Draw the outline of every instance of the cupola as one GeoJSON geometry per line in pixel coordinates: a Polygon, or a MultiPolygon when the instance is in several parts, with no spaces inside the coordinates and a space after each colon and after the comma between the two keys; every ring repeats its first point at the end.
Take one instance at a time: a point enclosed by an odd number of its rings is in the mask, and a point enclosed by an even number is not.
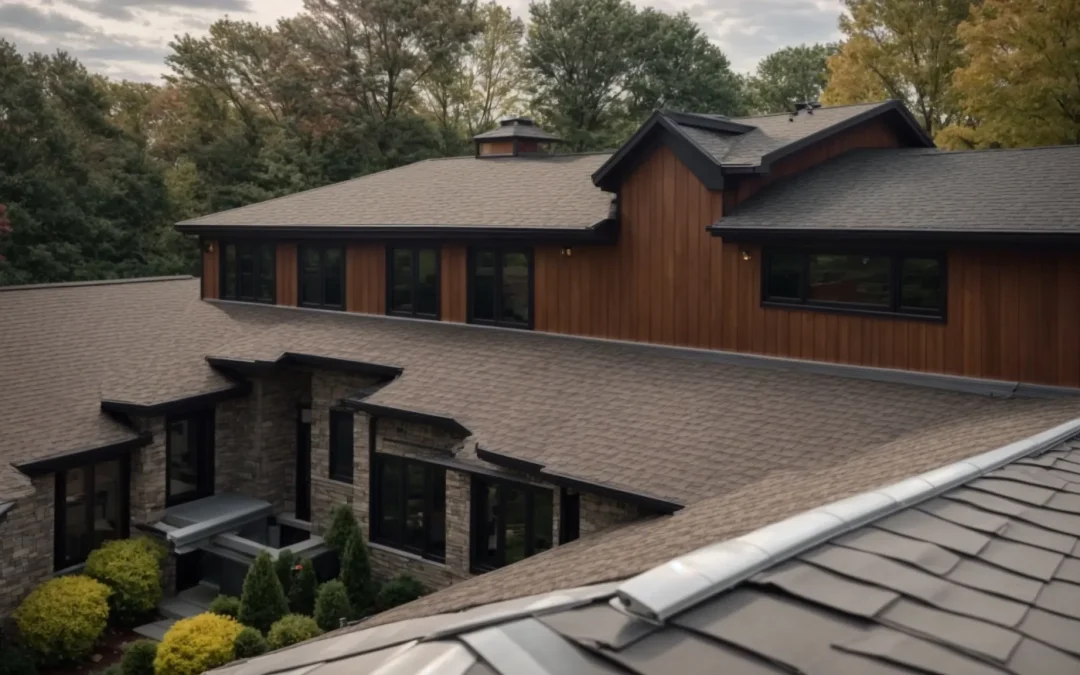
{"type": "Polygon", "coordinates": [[[474,136],[477,157],[500,157],[545,154],[551,154],[551,145],[561,142],[560,138],[537,127],[531,118],[523,117],[516,117],[501,120],[498,128],[474,136]]]}

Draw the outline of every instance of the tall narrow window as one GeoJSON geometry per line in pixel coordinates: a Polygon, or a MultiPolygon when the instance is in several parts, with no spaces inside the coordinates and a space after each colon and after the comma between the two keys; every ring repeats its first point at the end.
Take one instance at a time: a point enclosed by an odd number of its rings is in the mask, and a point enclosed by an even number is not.
{"type": "Polygon", "coordinates": [[[522,483],[485,479],[474,476],[472,484],[472,568],[477,571],[486,571],[507,565],[551,548],[553,544],[553,494],[551,490],[522,483]]]}
{"type": "Polygon", "coordinates": [[[439,318],[439,250],[434,248],[393,247],[388,249],[388,276],[387,285],[388,293],[387,312],[390,314],[423,318],[439,318]]]}
{"type": "Polygon", "coordinates": [[[372,456],[371,526],[373,542],[415,553],[430,559],[442,561],[445,557],[446,526],[445,521],[445,468],[399,456],[377,453],[372,456]]]}
{"type": "Polygon", "coordinates": [[[562,488],[560,494],[560,520],[559,537],[560,545],[578,539],[580,534],[580,492],[567,488],[562,488]]]}
{"type": "Polygon", "coordinates": [[[344,252],[341,246],[305,245],[299,248],[300,285],[299,294],[301,306],[331,309],[344,309],[344,299],[345,271],[344,252]]]}
{"type": "Polygon", "coordinates": [[[219,296],[223,299],[271,303],[275,302],[275,244],[271,242],[228,242],[223,245],[221,259],[221,291],[219,296]]]}
{"type": "Polygon", "coordinates": [[[349,410],[330,410],[329,447],[329,477],[334,480],[353,483],[354,449],[353,428],[354,416],[353,412],[349,410]]]}
{"type": "Polygon", "coordinates": [[[473,249],[470,256],[469,297],[470,303],[470,321],[474,323],[527,328],[532,328],[533,267],[532,252],[527,249],[473,249]]]}
{"type": "Polygon", "coordinates": [[[167,420],[166,451],[166,505],[174,505],[213,494],[214,430],[214,418],[212,410],[187,415],[171,417],[167,420]]]}
{"type": "Polygon", "coordinates": [[[61,471],[56,473],[56,491],[54,568],[59,570],[84,562],[90,551],[107,541],[128,536],[129,522],[129,460],[127,456],[61,471]]]}

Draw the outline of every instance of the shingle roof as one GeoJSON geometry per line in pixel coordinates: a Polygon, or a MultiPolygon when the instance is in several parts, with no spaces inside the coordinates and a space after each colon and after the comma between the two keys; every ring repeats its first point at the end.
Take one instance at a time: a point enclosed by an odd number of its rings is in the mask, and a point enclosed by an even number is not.
{"type": "Polygon", "coordinates": [[[1056,232],[1080,230],[1080,146],[953,152],[922,149],[886,149],[853,151],[760,191],[716,224],[720,230],[761,229],[799,229],[933,231],[1056,232]]]}
{"type": "Polygon", "coordinates": [[[464,157],[428,160],[303,192],[181,222],[181,228],[196,226],[266,227],[371,227],[554,228],[587,229],[608,218],[612,196],[595,187],[588,178],[609,155],[599,154],[516,157],[464,157]]]}
{"type": "Polygon", "coordinates": [[[518,138],[542,141],[560,141],[559,137],[534,126],[530,120],[523,124],[519,118],[501,122],[499,127],[488,131],[477,134],[473,137],[473,141],[487,141],[518,138]]]}
{"type": "MultiPolygon", "coordinates": [[[[539,673],[667,675],[671,673],[807,673],[867,675],[934,672],[948,675],[1080,673],[1080,444],[1074,439],[1041,454],[1028,455],[936,495],[924,497],[791,556],[786,556],[732,586],[720,585],[731,558],[699,558],[699,569],[714,572],[716,588],[669,618],[650,622],[617,608],[616,593],[627,594],[632,585],[599,584],[550,592],[522,583],[517,593],[534,595],[468,610],[386,623],[387,614],[290,649],[223,669],[232,675],[268,675],[300,667],[312,675],[372,671],[385,663],[413,673],[438,659],[455,662],[458,674],[516,673],[528,663],[539,673]]],[[[661,542],[644,539],[619,551],[579,544],[600,561],[611,564],[661,542]]],[[[424,599],[389,613],[401,617],[425,603],[424,599]]],[[[495,574],[466,582],[474,591],[495,574]]],[[[696,543],[710,540],[704,532],[696,543]]]]}

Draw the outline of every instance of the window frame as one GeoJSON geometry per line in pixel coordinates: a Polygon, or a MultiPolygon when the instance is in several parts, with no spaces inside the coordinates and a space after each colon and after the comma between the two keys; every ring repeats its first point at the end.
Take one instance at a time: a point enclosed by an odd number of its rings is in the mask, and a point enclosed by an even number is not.
{"type": "Polygon", "coordinates": [[[948,298],[948,280],[947,255],[939,250],[906,250],[895,251],[874,248],[774,246],[761,248],[760,306],[767,308],[797,309],[886,318],[909,319],[943,323],[947,322],[948,298]],[[884,258],[889,260],[889,273],[888,280],[889,302],[888,307],[877,305],[809,300],[810,260],[816,255],[849,255],[884,258]],[[941,308],[937,310],[925,310],[903,307],[901,303],[902,287],[902,266],[905,259],[930,259],[938,261],[941,281],[941,308]],[[769,281],[772,262],[774,255],[799,255],[801,259],[800,278],[800,298],[769,297],[769,281]]]}
{"type": "Polygon", "coordinates": [[[355,474],[355,414],[352,410],[344,408],[330,408],[328,422],[329,426],[328,433],[328,460],[327,473],[329,479],[343,483],[354,484],[355,474]],[[338,447],[336,441],[340,440],[336,433],[335,418],[339,419],[343,416],[349,419],[348,450],[348,474],[337,472],[341,467],[343,458],[335,456],[344,450],[338,447]]]}
{"type": "Polygon", "coordinates": [[[116,456],[75,465],[57,470],[54,474],[55,485],[54,494],[53,570],[58,571],[83,564],[94,547],[92,539],[94,529],[96,498],[95,469],[98,465],[116,461],[119,466],[118,486],[119,492],[118,539],[128,538],[130,534],[131,459],[130,454],[124,453],[116,456]],[[67,550],[66,542],[67,512],[66,496],[68,471],[79,469],[84,472],[85,479],[84,493],[92,496],[84,515],[86,530],[91,541],[85,556],[80,554],[79,559],[73,562],[65,561],[67,550]]]}
{"type": "Polygon", "coordinates": [[[446,558],[446,467],[414,458],[387,453],[371,452],[371,474],[369,513],[369,540],[374,543],[413,554],[438,563],[444,563],[446,558]],[[407,492],[409,465],[422,467],[424,471],[423,547],[418,548],[408,544],[404,529],[395,535],[382,530],[383,507],[382,500],[384,485],[382,478],[387,462],[400,462],[400,492],[402,496],[398,521],[404,525],[408,513],[407,492]],[[432,534],[434,521],[432,515],[437,512],[433,487],[437,484],[439,474],[442,478],[443,552],[438,554],[432,534]]]}
{"type": "Polygon", "coordinates": [[[297,262],[296,272],[297,280],[297,305],[301,307],[330,310],[345,311],[347,304],[347,290],[346,286],[347,272],[347,248],[344,243],[307,242],[299,244],[296,248],[297,262]],[[326,262],[327,252],[331,249],[340,249],[341,259],[339,282],[341,290],[341,304],[327,304],[326,299],[326,262]],[[320,261],[319,302],[305,301],[305,283],[304,262],[305,252],[310,249],[318,250],[320,261]]]}
{"type": "Polygon", "coordinates": [[[437,244],[424,245],[408,244],[387,244],[386,249],[386,278],[385,282],[386,294],[385,306],[387,315],[430,320],[441,320],[441,274],[442,270],[441,261],[442,254],[441,247],[437,244]],[[413,297],[413,311],[397,310],[393,308],[394,280],[394,268],[393,264],[394,252],[400,250],[411,250],[412,279],[410,280],[413,297]],[[421,250],[432,250],[435,254],[435,292],[436,304],[434,314],[418,312],[416,308],[416,290],[419,284],[419,258],[421,250]]]}
{"type": "Polygon", "coordinates": [[[555,506],[556,495],[553,489],[529,483],[473,474],[470,483],[470,572],[478,574],[493,571],[507,566],[506,557],[506,547],[505,522],[502,522],[496,533],[496,556],[498,563],[494,565],[479,562],[482,539],[480,535],[486,536],[483,526],[486,510],[480,507],[487,505],[480,502],[481,497],[486,501],[488,485],[495,485],[500,513],[505,509],[503,491],[507,488],[521,490],[525,496],[525,528],[524,539],[525,543],[523,560],[549,549],[535,550],[534,546],[535,506],[535,495],[542,492],[550,495],[552,502],[552,549],[559,544],[555,535],[555,506]]]}
{"type": "Polygon", "coordinates": [[[165,504],[167,508],[214,495],[216,448],[215,444],[216,428],[215,412],[212,408],[165,416],[165,504]],[[196,451],[196,458],[198,462],[196,469],[196,490],[176,495],[171,494],[171,470],[172,436],[170,429],[173,422],[187,420],[190,426],[194,421],[197,428],[196,435],[201,436],[201,441],[196,451]]]}
{"type": "Polygon", "coordinates": [[[533,330],[535,323],[535,258],[533,246],[497,245],[499,246],[470,246],[468,250],[466,271],[467,279],[466,287],[467,299],[467,321],[472,324],[529,330],[533,330]],[[503,277],[503,261],[506,253],[525,252],[528,265],[528,321],[524,323],[507,321],[499,318],[492,320],[475,318],[474,311],[475,270],[477,253],[489,251],[495,253],[494,314],[497,318],[502,315],[503,277]]]}
{"type": "Polygon", "coordinates": [[[219,298],[224,300],[265,304],[277,304],[277,279],[276,275],[277,259],[277,243],[272,241],[249,239],[218,241],[219,253],[219,298]],[[240,268],[241,247],[251,247],[253,259],[253,275],[255,287],[255,294],[251,297],[242,297],[241,292],[242,286],[240,268]],[[259,249],[264,246],[269,247],[271,252],[269,276],[270,284],[270,299],[262,299],[258,298],[258,281],[260,274],[260,262],[262,257],[258,255],[259,249]],[[227,265],[228,257],[225,252],[229,246],[235,246],[237,250],[237,265],[232,296],[227,295],[227,265]]]}

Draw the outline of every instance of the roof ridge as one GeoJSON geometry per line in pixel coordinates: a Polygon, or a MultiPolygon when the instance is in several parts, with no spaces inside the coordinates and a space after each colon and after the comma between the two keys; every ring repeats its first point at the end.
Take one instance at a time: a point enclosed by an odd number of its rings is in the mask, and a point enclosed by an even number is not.
{"type": "Polygon", "coordinates": [[[1043,452],[1080,433],[1080,417],[1006,445],[938,468],[881,488],[865,492],[809,510],[738,537],[698,549],[638,575],[621,584],[616,591],[617,598],[628,612],[647,619],[663,621],[733,587],[760,572],[825,542],[968,483],[1016,460],[1043,452]]]}
{"type": "MultiPolygon", "coordinates": [[[[814,113],[825,110],[830,110],[853,107],[866,106],[874,107],[900,100],[898,99],[885,99],[880,101],[875,102],[853,103],[823,106],[814,109],[814,113]]],[[[730,118],[733,120],[741,120],[762,118],[767,117],[790,116],[794,111],[785,111],[781,112],[737,117],[730,118]]]]}
{"type": "MultiPolygon", "coordinates": [[[[987,153],[1002,153],[1035,151],[1054,150],[1076,150],[1080,151],[1080,145],[1074,144],[1058,144],[1052,145],[1011,148],[987,148],[965,149],[919,148],[894,148],[892,149],[911,150],[923,150],[922,154],[933,156],[965,155],[987,153]]],[[[890,149],[888,148],[877,148],[880,149],[890,149]]]]}
{"type": "Polygon", "coordinates": [[[195,279],[194,275],[175,275],[171,276],[141,277],[121,279],[110,279],[68,282],[55,282],[49,283],[0,286],[0,292],[51,289],[55,288],[86,287],[159,282],[187,280],[195,279]]]}

